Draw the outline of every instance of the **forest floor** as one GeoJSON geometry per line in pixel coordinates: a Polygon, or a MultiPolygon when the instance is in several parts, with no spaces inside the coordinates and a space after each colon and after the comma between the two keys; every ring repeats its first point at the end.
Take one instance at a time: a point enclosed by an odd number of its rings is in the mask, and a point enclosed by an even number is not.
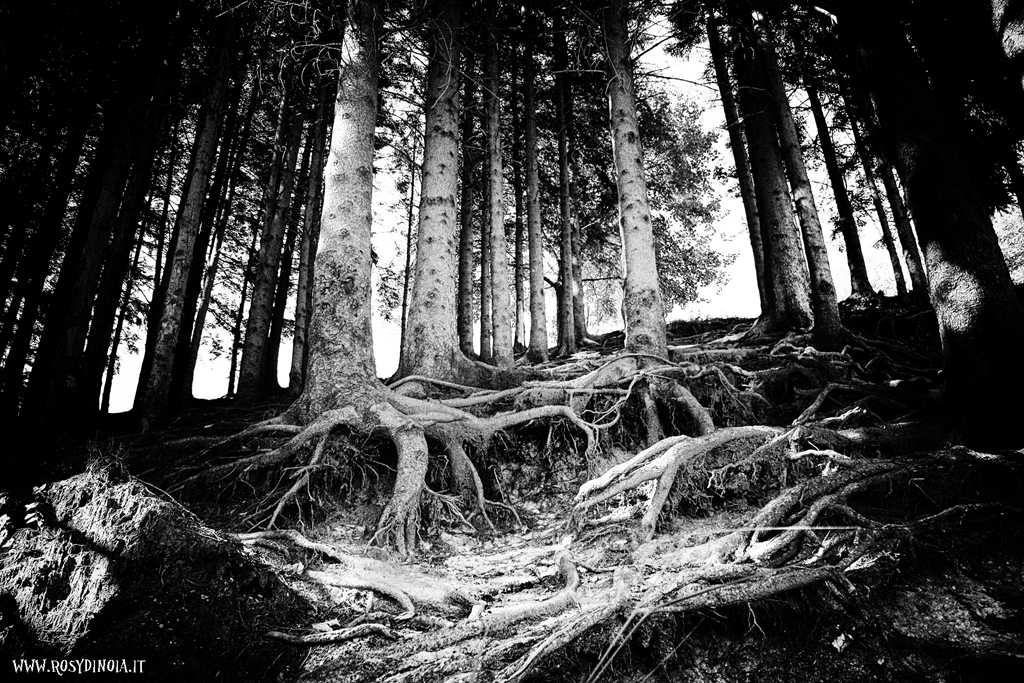
{"type": "MultiPolygon", "coordinates": [[[[370,543],[394,477],[395,451],[386,438],[340,430],[314,464],[220,470],[215,481],[191,476],[278,447],[283,439],[270,433],[227,439],[288,406],[283,400],[244,410],[224,401],[202,403],[158,434],[130,435],[115,423],[103,440],[63,442],[62,454],[91,458],[86,472],[47,485],[37,494],[54,508],[42,530],[20,529],[0,549],[0,652],[29,656],[144,658],[154,680],[453,681],[984,681],[1024,670],[1024,521],[1021,453],[981,453],[944,440],[942,426],[934,421],[940,361],[933,316],[877,300],[843,307],[852,342],[841,352],[819,353],[799,339],[739,340],[751,321],[721,320],[670,325],[671,363],[566,400],[596,433],[595,444],[571,420],[540,419],[500,432],[470,452],[486,502],[482,508],[451,486],[451,461],[442,453],[431,458],[417,550],[406,558],[370,543]],[[662,390],[645,406],[640,382],[662,390]],[[697,399],[707,415],[687,407],[687,397],[697,399]],[[652,438],[652,421],[670,437],[652,438]]],[[[613,335],[573,357],[540,368],[560,380],[589,376],[621,358],[622,335],[613,335]]],[[[478,414],[523,410],[522,395],[487,402],[478,414]]],[[[466,401],[465,392],[448,392],[442,398],[466,401]]]]}

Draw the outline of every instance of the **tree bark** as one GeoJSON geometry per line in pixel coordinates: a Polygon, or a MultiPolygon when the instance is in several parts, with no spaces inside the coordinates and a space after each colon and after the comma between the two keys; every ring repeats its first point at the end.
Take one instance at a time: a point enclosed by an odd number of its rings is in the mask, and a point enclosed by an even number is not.
{"type": "Polygon", "coordinates": [[[303,118],[299,104],[302,100],[299,93],[305,90],[291,68],[287,88],[283,96],[278,130],[279,150],[277,160],[278,170],[272,170],[268,184],[260,251],[247,322],[239,372],[237,396],[241,402],[252,402],[265,393],[267,344],[280,265],[295,165],[301,140],[303,118]]]}
{"type": "Polygon", "coordinates": [[[856,149],[862,165],[866,183],[870,189],[875,210],[878,217],[883,241],[887,251],[893,271],[898,300],[905,303],[909,297],[904,276],[885,207],[878,189],[872,166],[872,161],[869,151],[863,141],[856,119],[851,116],[850,123],[856,149]]]}
{"type": "Polygon", "coordinates": [[[515,302],[515,328],[514,345],[518,352],[526,349],[526,297],[524,251],[525,241],[525,209],[523,197],[524,190],[523,167],[522,117],[520,104],[517,98],[518,90],[514,89],[512,107],[513,131],[512,166],[513,174],[514,216],[514,280],[515,302]]]}
{"type": "MultiPolygon", "coordinates": [[[[462,147],[462,159],[460,189],[460,229],[459,246],[457,326],[459,338],[459,346],[464,355],[472,358],[475,354],[473,335],[473,293],[474,289],[473,220],[473,169],[480,155],[471,147],[474,117],[473,108],[475,82],[473,78],[465,78],[465,95],[462,111],[461,133],[462,147]]],[[[467,58],[462,69],[468,73],[471,69],[467,58]]]]}
{"type": "Polygon", "coordinates": [[[289,378],[289,394],[295,396],[301,395],[305,379],[307,366],[307,340],[311,307],[311,283],[320,229],[320,213],[323,195],[322,191],[329,124],[334,112],[334,104],[337,87],[336,79],[329,78],[322,84],[313,127],[310,132],[310,138],[307,143],[312,147],[312,157],[304,210],[298,281],[296,296],[295,329],[293,339],[291,368],[289,378]]]}
{"type": "Polygon", "coordinates": [[[170,405],[171,378],[184,304],[184,293],[192,261],[193,249],[201,218],[207,183],[210,177],[220,121],[228,92],[235,27],[233,15],[228,14],[223,19],[223,34],[212,71],[208,112],[201,134],[197,139],[195,164],[192,170],[192,182],[179,210],[182,217],[162,309],[152,366],[144,392],[141,397],[140,413],[145,428],[165,415],[170,405]]]}
{"type": "Polygon", "coordinates": [[[525,46],[523,87],[524,93],[524,157],[526,181],[526,205],[529,255],[530,315],[531,326],[527,356],[528,360],[535,363],[546,362],[548,358],[548,340],[543,271],[544,246],[539,195],[539,172],[537,143],[535,82],[536,74],[533,44],[528,38],[525,46]]]}
{"type": "Polygon", "coordinates": [[[556,118],[559,172],[559,281],[560,294],[557,298],[558,347],[557,356],[569,356],[577,352],[573,303],[572,298],[573,277],[572,228],[572,201],[569,158],[569,86],[567,82],[568,60],[564,27],[555,35],[555,59],[558,72],[555,77],[556,118]]]}
{"type": "MultiPolygon", "coordinates": [[[[824,350],[837,350],[842,347],[845,335],[838,311],[837,295],[831,273],[824,237],[787,92],[779,71],[772,30],[766,20],[762,19],[758,24],[761,51],[756,58],[763,60],[768,93],[774,105],[775,115],[782,155],[793,196],[804,243],[804,249],[810,281],[811,299],[814,320],[812,335],[816,346],[824,350]]],[[[852,278],[857,279],[862,270],[866,283],[866,269],[860,249],[860,244],[854,231],[855,240],[847,242],[847,252],[851,265],[852,278]]]]}
{"type": "Polygon", "coordinates": [[[618,209],[624,268],[624,293],[623,307],[626,337],[625,348],[627,352],[667,357],[667,344],[665,314],[660,289],[652,225],[647,193],[642,147],[637,118],[633,74],[627,39],[627,0],[610,0],[602,13],[602,30],[607,53],[609,117],[618,200],[618,209]]]}
{"type": "Polygon", "coordinates": [[[764,254],[754,184],[732,83],[729,73],[717,18],[711,12],[707,21],[707,34],[717,82],[725,113],[726,123],[744,210],[753,257],[762,314],[767,314],[769,307],[766,297],[766,288],[764,254]]]}
{"type": "Polygon", "coordinates": [[[840,230],[845,242],[847,259],[851,275],[851,289],[853,295],[869,296],[874,293],[869,281],[853,208],[847,190],[835,147],[831,138],[821,101],[816,88],[809,85],[804,87],[808,95],[811,109],[818,133],[819,144],[825,163],[832,187],[840,222],[840,230]]]}
{"type": "Polygon", "coordinates": [[[504,225],[505,218],[500,99],[501,70],[497,44],[498,37],[492,24],[486,52],[486,81],[488,90],[485,101],[487,120],[487,147],[489,196],[489,235],[492,321],[492,363],[501,369],[510,371],[514,366],[511,292],[509,282],[506,235],[504,225]]]}
{"type": "Polygon", "coordinates": [[[931,299],[938,319],[944,359],[944,403],[964,442],[989,447],[1019,447],[1023,438],[1017,424],[1024,405],[1024,395],[1006,388],[1024,384],[1024,312],[1015,292],[987,212],[970,177],[964,171],[957,144],[937,106],[923,65],[908,43],[902,29],[882,1],[870,0],[844,5],[844,26],[855,49],[857,64],[876,105],[881,132],[906,184],[928,270],[931,299]]]}
{"type": "Polygon", "coordinates": [[[427,72],[426,114],[415,265],[407,332],[403,339],[403,350],[399,376],[420,375],[442,379],[467,379],[472,373],[472,365],[460,350],[458,296],[458,270],[460,262],[457,211],[460,89],[458,67],[461,37],[461,0],[436,0],[431,4],[430,51],[427,72]]]}
{"type": "Polygon", "coordinates": [[[376,377],[371,320],[371,240],[374,138],[377,115],[381,3],[377,0],[349,0],[347,4],[349,21],[341,48],[341,67],[326,180],[323,212],[313,287],[313,302],[309,338],[309,368],[303,393],[289,413],[299,423],[307,423],[334,407],[373,400],[380,389],[376,377]]]}

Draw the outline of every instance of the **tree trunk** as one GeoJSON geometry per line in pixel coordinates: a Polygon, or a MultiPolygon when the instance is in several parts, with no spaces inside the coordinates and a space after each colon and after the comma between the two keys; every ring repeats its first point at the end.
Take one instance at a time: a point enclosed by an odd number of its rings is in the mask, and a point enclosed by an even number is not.
{"type": "Polygon", "coordinates": [[[818,133],[819,143],[833,190],[840,222],[840,230],[845,242],[847,259],[851,275],[851,289],[853,295],[869,296],[874,293],[869,281],[854,213],[836,151],[829,132],[821,101],[816,88],[812,86],[805,86],[818,133]]]}
{"type": "Polygon", "coordinates": [[[289,74],[287,90],[283,95],[278,131],[279,151],[277,157],[278,171],[272,171],[268,185],[260,252],[247,323],[239,373],[237,396],[242,402],[252,402],[265,392],[267,344],[280,265],[295,165],[301,140],[303,118],[299,107],[300,93],[304,89],[295,75],[289,74]]]}
{"type": "MultiPolygon", "coordinates": [[[[824,350],[837,350],[843,346],[844,332],[838,310],[837,295],[832,277],[824,238],[796,127],[785,86],[781,78],[774,46],[774,37],[770,26],[763,18],[757,25],[761,39],[760,50],[754,59],[763,60],[765,80],[769,97],[773,103],[782,155],[789,181],[803,238],[810,282],[811,300],[814,319],[812,334],[816,346],[824,350]]],[[[854,279],[860,271],[852,264],[857,263],[867,277],[857,239],[847,249],[854,279]]]]}
{"type": "Polygon", "coordinates": [[[341,48],[341,68],[326,181],[322,222],[314,276],[313,303],[309,337],[309,370],[302,396],[294,403],[290,414],[305,424],[331,408],[373,399],[380,386],[376,379],[371,320],[371,240],[374,138],[377,115],[379,58],[380,2],[376,0],[348,0],[349,22],[341,48]]]}
{"type": "MultiPolygon", "coordinates": [[[[415,263],[407,332],[403,337],[403,349],[399,376],[420,375],[441,379],[469,380],[474,368],[460,349],[460,319],[458,285],[460,263],[457,208],[460,89],[458,69],[461,31],[461,0],[436,0],[431,4],[430,49],[427,76],[426,112],[415,263]]],[[[466,232],[468,207],[464,201],[462,228],[466,232]]],[[[463,180],[465,197],[466,174],[464,166],[463,180]]]]}
{"type": "Polygon", "coordinates": [[[513,130],[513,144],[512,159],[514,206],[515,215],[514,220],[515,229],[514,240],[514,280],[515,302],[515,331],[514,344],[517,351],[522,352],[526,347],[526,294],[524,266],[525,225],[523,165],[521,107],[515,95],[519,91],[514,90],[512,106],[513,130]]]}
{"type": "Polygon", "coordinates": [[[100,406],[100,413],[104,415],[109,414],[112,386],[113,381],[117,372],[119,348],[131,295],[135,285],[134,275],[137,269],[145,239],[145,232],[143,228],[136,241],[136,246],[128,272],[128,276],[124,280],[123,293],[118,308],[116,321],[106,361],[105,375],[100,406]]]}
{"type": "Polygon", "coordinates": [[[231,397],[235,396],[235,391],[238,361],[238,357],[241,350],[244,314],[248,295],[248,286],[253,278],[252,274],[255,268],[256,260],[256,246],[260,232],[259,227],[254,226],[250,245],[247,251],[246,263],[243,269],[242,282],[238,307],[235,315],[232,333],[232,341],[227,396],[231,397]]]}
{"type": "Polygon", "coordinates": [[[214,238],[214,254],[212,262],[206,270],[202,298],[196,314],[183,371],[182,389],[185,394],[181,399],[186,400],[191,398],[192,388],[207,315],[213,296],[213,291],[220,265],[220,258],[228,222],[231,220],[233,204],[239,176],[247,147],[250,141],[252,122],[258,102],[261,79],[257,76],[250,88],[250,98],[242,129],[234,144],[229,166],[226,193],[223,201],[218,208],[214,238]]]}
{"type": "Polygon", "coordinates": [[[881,132],[910,191],[908,196],[928,268],[931,300],[937,314],[944,357],[945,407],[965,442],[991,447],[1017,447],[1023,439],[1017,424],[1024,405],[1024,397],[1011,389],[1024,384],[1024,312],[1015,292],[987,212],[961,160],[956,140],[938,110],[923,66],[884,3],[872,0],[846,5],[845,27],[855,47],[858,65],[876,105],[881,132]]]}
{"type": "Polygon", "coordinates": [[[573,303],[571,293],[574,279],[572,269],[572,197],[570,183],[569,146],[569,103],[570,95],[566,75],[568,68],[567,48],[564,27],[555,35],[555,59],[558,72],[555,76],[555,98],[559,172],[559,278],[560,296],[556,297],[558,333],[558,357],[569,356],[577,352],[573,303]]]}
{"type": "MultiPolygon", "coordinates": [[[[473,228],[473,179],[474,167],[480,155],[471,147],[474,125],[474,111],[475,79],[471,77],[463,79],[465,83],[465,94],[462,109],[461,134],[462,146],[462,160],[460,186],[460,230],[459,245],[457,325],[459,338],[459,346],[464,355],[471,358],[475,356],[473,336],[473,301],[474,279],[473,228]]],[[[471,65],[467,55],[463,67],[463,73],[471,74],[471,65]]]]}
{"type": "Polygon", "coordinates": [[[808,274],[784,167],[775,124],[772,118],[762,78],[758,74],[758,66],[748,51],[737,45],[735,63],[740,95],[740,109],[749,150],[751,168],[758,200],[758,212],[762,233],[762,243],[765,247],[766,293],[772,308],[757,326],[766,332],[796,330],[807,327],[811,321],[808,274]]]}
{"type": "Polygon", "coordinates": [[[24,370],[44,293],[44,283],[60,239],[64,232],[62,225],[91,117],[84,114],[73,122],[65,134],[59,162],[54,174],[52,186],[46,201],[41,219],[18,266],[18,283],[15,292],[23,301],[17,327],[4,361],[2,373],[2,414],[12,416],[17,415],[24,386],[24,370]]]}
{"type": "Polygon", "coordinates": [[[314,121],[307,144],[312,147],[312,156],[304,210],[298,281],[296,295],[295,330],[293,338],[291,368],[289,378],[289,395],[300,396],[305,381],[307,357],[307,340],[311,307],[311,283],[320,228],[320,214],[328,129],[333,113],[337,84],[334,78],[325,78],[321,90],[314,121]]]}
{"type": "Polygon", "coordinates": [[[497,42],[498,37],[492,24],[486,52],[486,74],[487,92],[485,102],[487,121],[486,131],[489,186],[489,232],[492,323],[492,363],[501,369],[510,370],[514,367],[512,306],[507,257],[507,243],[504,225],[505,213],[500,104],[501,73],[497,42]]]}
{"type": "Polygon", "coordinates": [[[535,363],[546,362],[548,358],[548,340],[543,271],[544,248],[539,195],[539,175],[537,141],[535,83],[536,71],[532,41],[528,37],[525,48],[523,88],[524,92],[524,155],[526,182],[526,203],[529,255],[530,301],[530,336],[526,359],[535,363]]]}
{"type": "Polygon", "coordinates": [[[409,299],[411,291],[413,274],[414,230],[414,220],[416,216],[416,211],[414,206],[416,183],[416,164],[415,159],[418,151],[417,136],[413,134],[413,145],[408,159],[409,189],[407,203],[407,215],[405,257],[403,277],[403,287],[401,307],[400,330],[400,347],[399,367],[403,367],[405,360],[405,346],[407,342],[407,337],[409,313],[409,299]]]}
{"type": "Polygon", "coordinates": [[[767,314],[769,308],[766,296],[766,284],[764,254],[754,184],[738,109],[728,68],[717,17],[710,13],[707,22],[707,35],[718,86],[724,109],[727,128],[744,210],[752,252],[762,314],[767,314]]]}
{"type": "Polygon", "coordinates": [[[855,118],[851,116],[850,123],[856,149],[860,159],[865,178],[865,182],[870,189],[875,210],[878,217],[883,241],[890,259],[891,266],[893,270],[898,299],[905,303],[909,297],[902,268],[884,204],[879,192],[872,168],[872,161],[869,151],[864,143],[855,118]]]}
{"type": "Polygon", "coordinates": [[[141,415],[144,428],[167,413],[171,399],[171,377],[181,324],[185,289],[192,262],[193,249],[198,230],[218,134],[219,125],[228,91],[235,24],[231,14],[224,16],[223,34],[212,73],[207,119],[203,123],[201,136],[197,137],[195,165],[192,170],[192,180],[179,212],[182,216],[163,303],[151,370],[141,400],[141,415]]]}
{"type": "MultiPolygon", "coordinates": [[[[493,355],[492,295],[491,262],[491,243],[489,225],[490,195],[490,186],[489,179],[485,176],[482,184],[480,218],[480,304],[479,355],[481,361],[490,363],[493,355]]],[[[481,175],[485,175],[488,165],[486,162],[481,170],[481,175]]]]}

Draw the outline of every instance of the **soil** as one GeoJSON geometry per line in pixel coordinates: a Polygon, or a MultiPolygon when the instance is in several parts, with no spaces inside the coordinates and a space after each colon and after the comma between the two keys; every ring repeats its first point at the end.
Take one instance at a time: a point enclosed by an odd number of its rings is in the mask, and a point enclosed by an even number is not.
{"type": "MultiPolygon", "coordinates": [[[[228,401],[202,402],[161,433],[137,435],[115,419],[87,440],[71,434],[51,446],[61,470],[36,470],[37,497],[51,508],[43,528],[21,527],[0,548],[0,650],[4,657],[147,659],[146,680],[416,681],[986,681],[1024,671],[1024,566],[1021,453],[981,453],[929,436],[939,362],[933,319],[885,300],[846,303],[843,319],[858,341],[842,354],[808,354],[799,340],[717,341],[750,325],[738,319],[670,325],[672,360],[687,373],[685,384],[720,428],[760,424],[782,431],[802,423],[810,441],[840,416],[864,438],[806,447],[842,452],[824,457],[748,456],[765,439],[728,442],[678,474],[652,538],[646,541],[640,519],[656,489],[653,479],[581,509],[579,488],[645,448],[645,412],[639,400],[617,405],[618,421],[589,453],[581,433],[563,420],[537,421],[500,433],[470,455],[483,481],[489,521],[449,487],[447,457],[432,456],[417,553],[406,559],[368,543],[386,503],[396,456],[387,439],[339,430],[317,472],[277,525],[300,533],[254,536],[291,480],[288,468],[255,469],[200,486],[174,489],[189,473],[281,444],[268,434],[211,449],[210,445],[288,407],[284,400],[241,411],[228,401]],[[678,559],[741,530],[783,492],[834,472],[838,459],[894,463],[894,469],[812,522],[823,548],[831,539],[861,553],[847,566],[805,582],[793,573],[819,571],[810,534],[792,544],[790,557],[695,567],[678,559]],[[359,628],[374,627],[342,642],[299,646],[286,640],[359,628]],[[770,580],[782,587],[746,599],[770,580]]],[[[595,367],[621,350],[621,334],[546,368],[595,367]]],[[[667,434],[693,433],[694,419],[677,403],[661,400],[657,412],[667,434]]],[[[615,398],[594,398],[581,417],[592,422],[610,419],[615,398]]],[[[812,502],[790,514],[770,541],[790,533],[812,502]]],[[[487,409],[512,410],[513,400],[487,409]]]]}

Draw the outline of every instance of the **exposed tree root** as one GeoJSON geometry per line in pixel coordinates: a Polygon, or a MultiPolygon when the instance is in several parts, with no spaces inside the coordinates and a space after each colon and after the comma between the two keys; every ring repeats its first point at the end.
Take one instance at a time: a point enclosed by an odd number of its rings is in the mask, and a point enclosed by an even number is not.
{"type": "Polygon", "coordinates": [[[377,635],[393,641],[398,639],[398,635],[392,630],[380,624],[361,624],[349,628],[298,635],[275,631],[267,632],[267,637],[273,638],[297,645],[317,645],[342,642],[371,635],[377,635]]]}

